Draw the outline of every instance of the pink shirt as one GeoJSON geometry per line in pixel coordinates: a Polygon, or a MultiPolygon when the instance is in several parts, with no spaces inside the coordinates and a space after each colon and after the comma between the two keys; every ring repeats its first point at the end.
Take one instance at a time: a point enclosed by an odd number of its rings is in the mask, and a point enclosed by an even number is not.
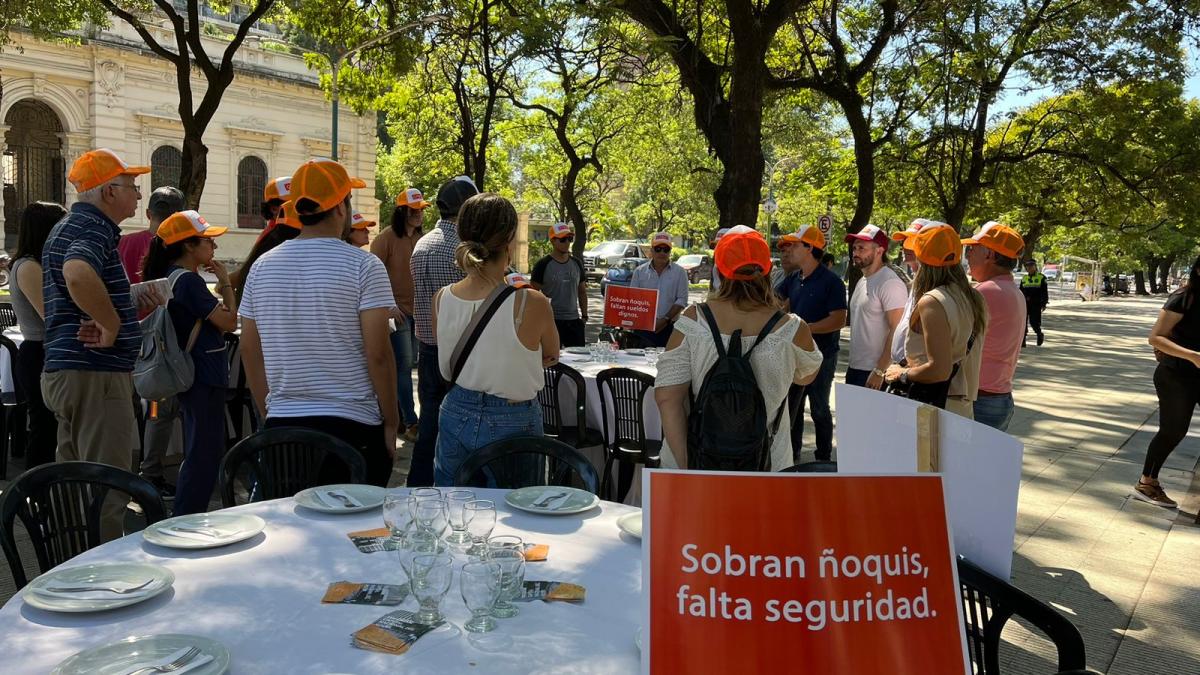
{"type": "Polygon", "coordinates": [[[150,243],[154,235],[147,230],[134,233],[121,235],[118,245],[118,253],[130,283],[140,283],[142,279],[140,270],[143,259],[148,251],[150,243]]]}
{"type": "Polygon", "coordinates": [[[981,392],[1010,393],[1024,334],[1026,319],[1026,302],[1011,274],[1004,274],[978,284],[976,288],[985,299],[989,313],[989,321],[984,341],[978,387],[981,392]]]}

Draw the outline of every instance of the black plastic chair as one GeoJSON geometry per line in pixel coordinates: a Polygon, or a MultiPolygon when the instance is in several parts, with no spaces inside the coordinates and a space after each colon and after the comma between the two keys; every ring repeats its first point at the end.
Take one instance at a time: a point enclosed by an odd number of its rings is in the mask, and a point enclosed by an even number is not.
{"type": "Polygon", "coordinates": [[[248,386],[244,370],[241,363],[240,336],[233,333],[226,333],[225,337],[230,377],[229,385],[226,390],[226,403],[229,426],[227,434],[227,445],[231,446],[258,431],[260,427],[260,422],[253,398],[248,386]],[[248,434],[244,423],[248,418],[250,428],[248,434]]]}
{"type": "Polygon", "coordinates": [[[237,506],[236,487],[240,484],[249,496],[248,502],[256,502],[292,496],[302,490],[332,482],[326,479],[331,468],[327,463],[331,462],[349,471],[348,483],[366,483],[366,461],[358,450],[338,438],[314,430],[297,427],[280,427],[262,430],[237,443],[223,458],[220,469],[222,507],[237,506]]]}
{"type": "Polygon", "coordinates": [[[1086,671],[1085,647],[1080,632],[1068,619],[1051,607],[1005,581],[990,574],[964,558],[959,556],[957,566],[962,595],[964,622],[968,650],[976,675],[1000,675],[999,650],[1002,632],[1009,619],[1016,615],[1026,620],[1047,636],[1058,649],[1058,671],[1086,671]]]}
{"type": "Polygon", "coordinates": [[[780,470],[779,472],[810,473],[837,473],[837,462],[831,461],[812,461],[793,465],[780,470]]]}
{"type": "Polygon", "coordinates": [[[533,486],[560,486],[577,487],[598,495],[599,476],[589,460],[575,448],[555,439],[536,436],[518,436],[494,442],[474,452],[460,466],[456,476],[456,486],[491,487],[510,489],[533,486]]]}
{"type": "Polygon", "coordinates": [[[0,303],[0,329],[5,329],[19,326],[17,316],[14,308],[11,303],[0,303]]]}
{"type": "Polygon", "coordinates": [[[545,435],[559,440],[576,448],[589,447],[605,443],[600,430],[589,428],[586,423],[586,384],[582,375],[572,367],[559,363],[544,369],[544,387],[538,394],[538,399],[542,409],[544,431],[545,435]],[[575,393],[574,409],[577,422],[574,426],[564,425],[560,397],[560,385],[565,377],[574,383],[575,393]]]}
{"type": "Polygon", "coordinates": [[[635,468],[638,463],[652,469],[660,466],[661,441],[647,440],[643,407],[645,396],[654,388],[654,376],[628,368],[610,368],[599,373],[596,379],[601,403],[606,458],[601,481],[601,495],[607,499],[613,499],[611,472],[615,462],[618,472],[615,501],[624,502],[631,487],[635,468]]]}
{"type": "Polygon", "coordinates": [[[28,470],[15,479],[0,495],[0,543],[17,587],[23,587],[27,580],[16,543],[14,529],[16,519],[20,519],[30,539],[40,572],[45,572],[83,552],[101,544],[100,525],[101,507],[112,489],[125,494],[139,505],[148,525],[165,518],[165,507],[155,486],[139,476],[112,466],[91,462],[73,461],[41,465],[28,470]]]}

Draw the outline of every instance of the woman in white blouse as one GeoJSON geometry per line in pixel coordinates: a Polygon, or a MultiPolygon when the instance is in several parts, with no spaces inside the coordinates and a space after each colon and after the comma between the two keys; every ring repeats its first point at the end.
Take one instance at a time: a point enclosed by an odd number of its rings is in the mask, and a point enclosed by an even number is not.
{"type": "MultiPolygon", "coordinates": [[[[749,228],[734,227],[721,239],[713,255],[720,278],[719,289],[710,296],[706,304],[713,314],[726,348],[732,333],[741,330],[743,354],[756,342],[758,333],[781,306],[769,282],[771,268],[770,249],[761,235],[749,228]]],[[[665,352],[658,362],[655,396],[663,424],[664,444],[662,456],[664,466],[687,467],[687,408],[690,403],[690,390],[698,390],[718,357],[712,333],[699,316],[697,306],[690,306],[678,319],[665,352]]],[[[768,411],[776,411],[785,405],[790,385],[811,383],[820,367],[822,356],[815,348],[808,326],[797,316],[788,314],[750,355],[751,365],[768,411]]],[[[777,471],[792,464],[789,415],[784,414],[773,437],[771,448],[771,469],[777,471]]]]}

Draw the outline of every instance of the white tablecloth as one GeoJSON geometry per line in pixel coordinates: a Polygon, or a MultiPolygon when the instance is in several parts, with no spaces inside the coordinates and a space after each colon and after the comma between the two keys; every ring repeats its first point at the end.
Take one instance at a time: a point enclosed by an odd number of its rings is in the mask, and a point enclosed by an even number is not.
{"type": "MultiPolygon", "coordinates": [[[[508,509],[501,490],[476,490],[477,495],[497,501],[498,524],[494,534],[518,534],[527,541],[550,545],[548,561],[527,565],[527,579],[577,582],[587,589],[586,602],[579,605],[557,602],[519,603],[520,616],[499,621],[499,631],[512,638],[511,646],[497,654],[472,647],[465,634],[414,647],[414,653],[393,656],[352,648],[349,635],[396,608],[355,605],[324,605],[319,602],[330,581],[400,582],[394,553],[362,554],[346,536],[346,532],[382,526],[381,510],[337,516],[308,512],[287,499],[244,506],[237,510],[262,516],[268,523],[266,531],[243,543],[202,552],[165,549],[145,543],[138,533],[79,555],[65,565],[113,561],[153,562],[171,568],[176,577],[172,590],[141,604],[101,613],[67,614],[42,611],[25,605],[19,593],[0,610],[0,651],[3,673],[44,673],[73,653],[131,636],[158,633],[192,633],[219,641],[232,653],[231,673],[472,673],[637,673],[640,655],[635,643],[642,608],[640,544],[617,529],[616,519],[632,509],[603,501],[598,509],[576,516],[538,516],[508,509]]],[[[455,578],[442,608],[452,623],[460,626],[469,616],[459,593],[458,569],[466,558],[456,555],[455,578]]],[[[401,608],[412,610],[416,603],[409,598],[401,608]]]]}
{"type": "MultiPolygon", "coordinates": [[[[0,392],[10,393],[15,391],[13,367],[8,351],[4,349],[0,349],[0,392]]],[[[11,340],[19,347],[23,341],[23,336],[18,329],[11,328],[4,331],[3,335],[11,340]]]]}
{"type": "MultiPolygon", "coordinates": [[[[595,377],[604,370],[616,367],[626,367],[646,373],[654,377],[657,373],[656,366],[650,365],[645,357],[630,355],[622,352],[617,354],[616,363],[594,363],[589,356],[571,354],[564,351],[560,357],[560,361],[580,372],[584,378],[587,389],[586,405],[587,423],[590,428],[602,429],[602,412],[599,392],[595,377]]],[[[662,435],[660,414],[651,388],[647,393],[643,402],[643,410],[647,439],[660,440],[662,435]]],[[[571,381],[565,378],[560,381],[559,399],[565,426],[577,424],[574,412],[575,388],[571,381]]],[[[612,402],[610,397],[607,402],[612,416],[612,402]]],[[[613,433],[612,424],[608,432],[613,433]]]]}

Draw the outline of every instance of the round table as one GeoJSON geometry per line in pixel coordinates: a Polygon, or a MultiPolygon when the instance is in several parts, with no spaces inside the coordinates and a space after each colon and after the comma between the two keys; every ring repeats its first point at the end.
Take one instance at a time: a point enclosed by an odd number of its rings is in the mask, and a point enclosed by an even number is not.
{"type": "MultiPolygon", "coordinates": [[[[640,654],[635,641],[642,613],[640,541],[620,531],[615,520],[635,509],[603,500],[598,508],[579,515],[543,516],[512,510],[504,501],[504,490],[476,489],[477,497],[496,500],[498,521],[494,534],[518,534],[527,542],[550,545],[547,561],[527,563],[526,579],[574,582],[587,588],[584,604],[539,601],[519,603],[520,615],[499,621],[499,632],[512,638],[502,652],[482,651],[469,643],[466,631],[422,645],[420,640],[409,654],[394,656],[351,647],[350,634],[393,610],[416,608],[411,596],[399,607],[325,604],[320,601],[329,583],[337,581],[397,583],[403,579],[394,552],[360,553],[346,533],[383,526],[380,508],[357,514],[328,515],[303,509],[290,498],[242,506],[222,512],[253,513],[267,520],[266,530],[247,541],[221,548],[193,551],[161,548],[145,542],[138,532],[79,555],[63,567],[98,562],[150,562],[168,567],[176,574],[173,587],[156,598],[131,606],[101,613],[75,614],[48,612],[25,605],[19,592],[0,611],[0,649],[5,673],[45,673],[74,653],[131,636],[158,633],[191,633],[222,642],[232,655],[231,673],[493,673],[567,672],[578,673],[631,673],[639,670],[640,654]]],[[[459,593],[458,571],[466,557],[455,555],[455,578],[442,606],[449,622],[460,628],[469,615],[459,593]]]]}

